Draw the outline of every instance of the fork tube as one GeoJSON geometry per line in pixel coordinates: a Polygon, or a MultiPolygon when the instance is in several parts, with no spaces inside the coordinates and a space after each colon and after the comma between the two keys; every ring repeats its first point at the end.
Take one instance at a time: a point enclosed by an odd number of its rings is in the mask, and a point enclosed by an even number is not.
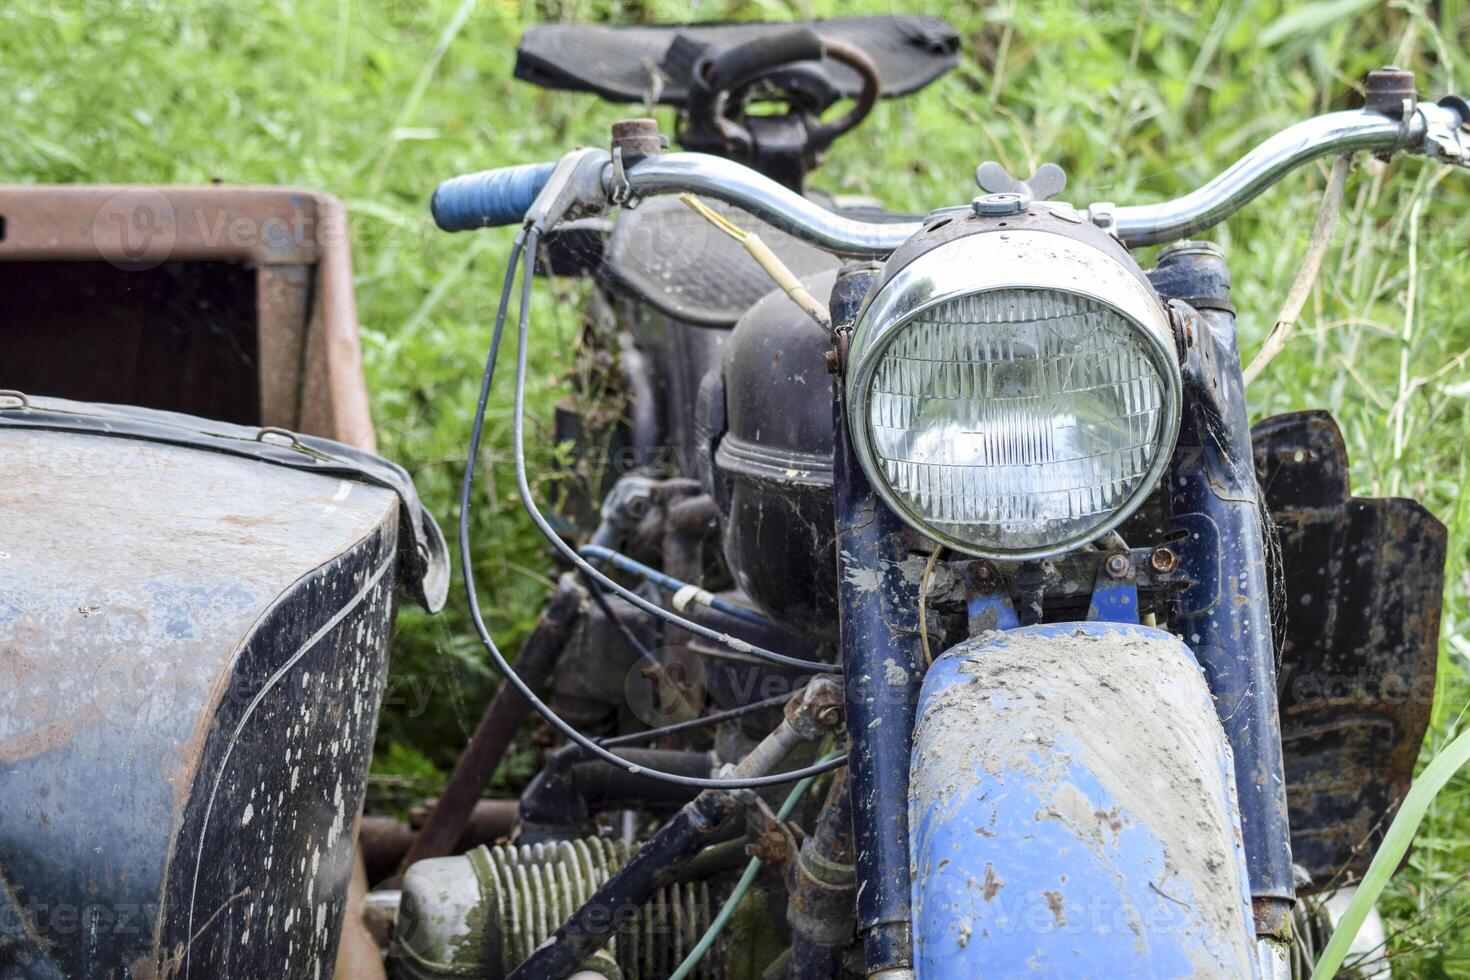
{"type": "MultiPolygon", "coordinates": [[[[878,500],[852,451],[846,425],[841,383],[837,385],[835,405],[834,493],[836,516],[840,635],[846,705],[859,930],[863,942],[867,976],[894,980],[911,975],[912,957],[907,799],[911,740],[920,675],[917,665],[917,593],[899,569],[910,537],[902,523],[878,500]]],[[[840,275],[832,296],[833,323],[850,325],[872,271],[840,275]]]]}
{"type": "Polygon", "coordinates": [[[1205,672],[1234,757],[1242,830],[1258,936],[1282,936],[1288,924],[1294,891],[1265,545],[1227,268],[1220,250],[1206,243],[1183,243],[1164,253],[1150,278],[1163,296],[1187,300],[1195,309],[1181,308],[1185,402],[1180,435],[1168,475],[1168,528],[1186,534],[1178,540],[1181,567],[1192,581],[1170,626],[1193,650],[1205,672]]]}

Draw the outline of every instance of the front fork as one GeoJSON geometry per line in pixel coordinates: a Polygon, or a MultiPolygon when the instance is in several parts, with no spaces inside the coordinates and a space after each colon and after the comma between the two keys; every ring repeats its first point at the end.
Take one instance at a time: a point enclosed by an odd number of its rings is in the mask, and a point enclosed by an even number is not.
{"type": "MultiPolygon", "coordinates": [[[[907,802],[911,744],[922,671],[916,585],[905,579],[903,563],[916,536],[878,499],[854,455],[847,428],[841,378],[834,385],[835,460],[834,482],[840,634],[849,743],[849,773],[858,910],[857,925],[863,944],[867,976],[895,980],[912,976],[911,896],[907,802]]],[[[834,325],[850,325],[877,269],[867,264],[843,270],[834,288],[831,307],[834,325]]]]}
{"type": "MultiPolygon", "coordinates": [[[[1172,534],[1189,585],[1169,625],[1191,648],[1205,672],[1232,751],[1257,937],[1282,940],[1288,936],[1294,893],[1262,518],[1252,464],[1249,425],[1226,266],[1219,250],[1199,242],[1165,252],[1150,277],[1163,298],[1171,300],[1178,323],[1186,391],[1180,435],[1166,478],[1166,530],[1172,534]]],[[[902,978],[912,971],[907,795],[914,710],[922,678],[915,582],[901,568],[915,537],[876,496],[852,451],[840,379],[835,387],[835,498],[842,663],[844,667],[860,931],[869,977],[902,978]]],[[[832,298],[833,323],[850,327],[876,270],[852,266],[839,276],[832,298]]]]}
{"type": "Polygon", "coordinates": [[[1264,513],[1257,489],[1228,269],[1221,251],[1210,243],[1185,242],[1165,250],[1149,276],[1161,296],[1170,301],[1181,349],[1185,390],[1180,432],[1167,478],[1165,531],[1176,537],[1181,569],[1192,583],[1184,592],[1168,626],[1190,646],[1205,672],[1233,755],[1257,937],[1285,939],[1295,898],[1272,630],[1264,513]]]}

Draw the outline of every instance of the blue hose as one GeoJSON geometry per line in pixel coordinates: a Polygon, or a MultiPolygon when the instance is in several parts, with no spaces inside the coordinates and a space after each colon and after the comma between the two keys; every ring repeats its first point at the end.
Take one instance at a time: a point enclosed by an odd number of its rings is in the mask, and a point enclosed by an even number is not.
{"type": "MultiPolygon", "coordinates": [[[[623,571],[647,580],[666,590],[677,594],[684,590],[695,589],[691,585],[606,547],[588,544],[579,549],[579,553],[592,560],[606,562],[623,571]]],[[[748,623],[764,628],[771,628],[775,625],[762,614],[702,590],[697,590],[695,601],[748,623]]]]}

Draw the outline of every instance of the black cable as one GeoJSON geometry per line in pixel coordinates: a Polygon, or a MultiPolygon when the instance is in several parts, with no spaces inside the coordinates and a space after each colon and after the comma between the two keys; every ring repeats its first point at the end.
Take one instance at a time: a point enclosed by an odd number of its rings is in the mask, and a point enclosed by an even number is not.
{"type": "MultiPolygon", "coordinates": [[[[458,534],[462,569],[471,621],[478,636],[505,681],[511,684],[543,718],[564,736],[598,758],[634,774],[641,773],[652,778],[703,789],[733,790],[778,785],[832,770],[845,763],[845,758],[839,757],[828,762],[785,773],[739,779],[715,779],[686,776],[644,768],[625,760],[596,743],[556,714],[512,668],[496,645],[484,621],[474,583],[469,528],[469,518],[475,473],[489,396],[519,258],[524,253],[529,259],[534,256],[538,234],[533,231],[519,233],[513,245],[476,407],[461,489],[458,534]]],[[[520,312],[520,336],[523,349],[527,339],[532,275],[529,260],[524,278],[520,312]]],[[[518,357],[517,383],[524,392],[525,357],[518,357]]],[[[517,424],[515,434],[519,453],[522,428],[517,424]]]]}
{"type": "Polygon", "coordinates": [[[628,625],[611,607],[603,591],[596,581],[582,572],[581,577],[594,602],[603,613],[607,620],[617,629],[627,645],[642,659],[654,666],[661,666],[660,662],[650,649],[642,642],[628,625]]]}
{"type": "Polygon", "coordinates": [[[632,744],[736,719],[755,712],[783,704],[790,698],[790,694],[782,694],[731,709],[656,728],[598,740],[599,744],[607,747],[632,744]]]}
{"type": "Polygon", "coordinates": [[[759,647],[746,641],[679,616],[624,587],[599,570],[563,541],[538,508],[529,485],[524,448],[524,408],[529,327],[530,282],[534,265],[534,242],[540,235],[532,229],[523,278],[523,294],[520,314],[512,429],[518,491],[524,508],[544,537],[578,570],[640,609],[678,627],[734,650],[780,666],[818,673],[840,674],[840,666],[792,657],[759,647]]]}

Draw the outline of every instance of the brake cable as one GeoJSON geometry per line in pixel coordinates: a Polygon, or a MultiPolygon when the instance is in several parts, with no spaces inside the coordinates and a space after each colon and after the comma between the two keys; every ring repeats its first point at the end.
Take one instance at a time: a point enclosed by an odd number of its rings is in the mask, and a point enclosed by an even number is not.
{"type": "MultiPolygon", "coordinates": [[[[539,234],[534,230],[520,232],[513,242],[473,421],[459,503],[458,541],[469,612],[475,632],[500,673],[552,727],[593,756],[630,773],[700,789],[752,789],[788,783],[833,770],[846,763],[843,756],[797,770],[770,775],[732,779],[694,777],[651,769],[634,763],[611,752],[564,720],[517,674],[496,645],[481,612],[474,581],[469,522],[474,483],[487,406],[519,259],[526,256],[520,310],[514,438],[521,495],[541,530],[564,549],[571,550],[545,526],[545,520],[531,504],[525,474],[522,432],[525,370],[534,257],[539,234]]],[[[578,557],[578,563],[621,593],[626,592],[578,557]]],[[[822,672],[835,672],[829,664],[811,664],[822,672]]],[[[641,605],[652,606],[640,597],[624,596],[640,600],[641,605]]],[[[669,614],[670,621],[686,622],[669,614]]],[[[653,606],[655,614],[665,613],[653,606]]]]}
{"type": "Polygon", "coordinates": [[[512,429],[517,485],[522,504],[534,523],[550,544],[581,573],[589,576],[636,607],[673,625],[734,650],[780,666],[818,673],[840,673],[840,666],[793,657],[762,648],[738,638],[677,615],[619,584],[589,562],[559,536],[535,503],[528,481],[524,441],[524,409],[529,331],[529,306],[536,244],[541,234],[533,228],[527,233],[524,265],[522,305],[520,310],[512,429]]]}

